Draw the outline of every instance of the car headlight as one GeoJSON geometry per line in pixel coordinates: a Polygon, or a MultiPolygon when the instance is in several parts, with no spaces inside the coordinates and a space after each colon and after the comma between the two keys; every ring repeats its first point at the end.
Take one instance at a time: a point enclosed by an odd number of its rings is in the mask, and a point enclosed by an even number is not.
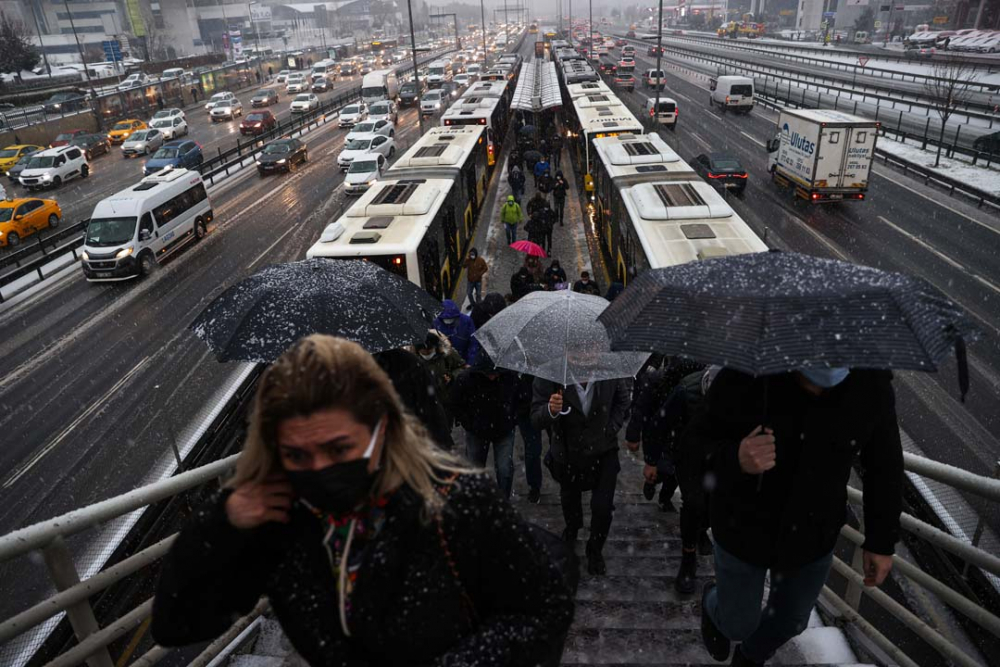
{"type": "Polygon", "coordinates": [[[256,165],[260,165],[261,163],[262,162],[258,159],[256,160],[255,161],[256,165]]]}
{"type": "Polygon", "coordinates": [[[48,174],[43,174],[42,176],[42,180],[47,181],[51,180],[51,176],[48,174]]]}
{"type": "Polygon", "coordinates": [[[284,164],[288,161],[285,159],[280,159],[278,162],[278,164],[284,164]]]}
{"type": "Polygon", "coordinates": [[[89,256],[88,253],[84,251],[84,252],[81,253],[81,256],[83,260],[89,260],[89,256]]]}
{"type": "Polygon", "coordinates": [[[129,247],[123,248],[116,253],[115,258],[117,259],[121,259],[131,255],[133,253],[133,249],[130,245],[129,247]]]}
{"type": "Polygon", "coordinates": [[[376,179],[372,179],[368,181],[367,182],[367,186],[372,186],[376,183],[376,179]]]}

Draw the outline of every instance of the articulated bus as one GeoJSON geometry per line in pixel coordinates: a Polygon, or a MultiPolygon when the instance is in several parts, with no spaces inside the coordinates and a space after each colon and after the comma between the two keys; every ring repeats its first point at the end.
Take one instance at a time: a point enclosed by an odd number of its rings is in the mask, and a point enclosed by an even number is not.
{"type": "Polygon", "coordinates": [[[459,256],[464,256],[472,239],[487,190],[490,173],[485,135],[487,130],[480,126],[432,127],[396,161],[386,174],[387,178],[399,179],[408,178],[449,178],[454,180],[457,191],[457,200],[462,207],[462,225],[454,242],[458,246],[459,256]]]}
{"type": "Polygon", "coordinates": [[[491,168],[496,165],[500,149],[508,126],[510,109],[509,102],[504,102],[501,98],[491,97],[463,96],[444,112],[441,119],[442,126],[478,125],[486,127],[486,135],[488,163],[491,168]]]}
{"type": "Polygon", "coordinates": [[[308,250],[307,256],[371,261],[421,286],[437,299],[452,298],[460,274],[462,260],[472,241],[488,185],[488,175],[484,130],[479,127],[435,127],[430,130],[386,172],[384,180],[378,181],[336,221],[327,226],[318,242],[308,250]]]}
{"type": "Polygon", "coordinates": [[[496,98],[501,99],[504,104],[509,106],[515,86],[505,79],[500,80],[478,81],[474,82],[463,94],[461,98],[477,97],[488,98],[496,98]]]}
{"type": "Polygon", "coordinates": [[[596,155],[594,204],[595,224],[599,242],[614,279],[626,284],[645,269],[676,265],[700,259],[767,250],[767,246],[738,215],[715,189],[709,185],[656,134],[643,135],[621,135],[595,139],[592,144],[596,155]]]}
{"type": "Polygon", "coordinates": [[[642,134],[644,130],[642,125],[615,95],[595,95],[596,100],[592,101],[590,96],[580,97],[572,101],[573,113],[567,115],[567,123],[571,137],[575,137],[577,155],[585,170],[584,185],[587,192],[593,192],[593,174],[596,158],[593,146],[593,141],[600,138],[617,136],[623,134],[642,134]]]}

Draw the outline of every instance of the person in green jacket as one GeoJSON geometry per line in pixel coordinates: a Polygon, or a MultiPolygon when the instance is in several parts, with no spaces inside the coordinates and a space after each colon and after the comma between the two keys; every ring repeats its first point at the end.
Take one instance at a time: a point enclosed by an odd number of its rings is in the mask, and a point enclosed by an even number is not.
{"type": "Polygon", "coordinates": [[[501,209],[501,221],[504,226],[507,238],[508,245],[513,244],[517,239],[517,228],[524,218],[522,210],[513,195],[508,195],[507,200],[501,209]]]}

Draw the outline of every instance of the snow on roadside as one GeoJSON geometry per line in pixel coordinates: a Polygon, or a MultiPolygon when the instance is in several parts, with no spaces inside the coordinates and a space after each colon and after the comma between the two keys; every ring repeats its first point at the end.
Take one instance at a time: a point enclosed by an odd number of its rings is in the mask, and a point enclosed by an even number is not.
{"type": "Polygon", "coordinates": [[[928,169],[943,176],[961,181],[972,187],[994,194],[1000,194],[1000,164],[994,163],[992,168],[971,164],[971,159],[965,156],[957,155],[952,158],[947,158],[943,151],[940,166],[933,168],[936,152],[930,149],[924,150],[919,147],[898,142],[882,137],[877,146],[878,150],[928,169]]]}

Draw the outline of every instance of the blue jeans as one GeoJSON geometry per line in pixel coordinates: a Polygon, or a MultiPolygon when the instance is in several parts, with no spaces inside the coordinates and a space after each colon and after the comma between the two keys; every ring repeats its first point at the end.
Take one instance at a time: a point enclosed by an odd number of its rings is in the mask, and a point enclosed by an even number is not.
{"type": "Polygon", "coordinates": [[[709,592],[704,610],[723,634],[731,640],[742,642],[741,649],[744,656],[755,662],[762,663],[769,659],[779,648],[806,628],[811,611],[830,571],[833,553],[829,554],[813,562],[792,570],[771,571],[771,586],[766,608],[762,612],[761,605],[767,568],[751,565],[729,553],[716,542],[714,555],[717,587],[709,592]]]}
{"type": "Polygon", "coordinates": [[[541,431],[533,425],[529,414],[517,417],[517,426],[524,442],[525,456],[525,470],[526,480],[529,486],[534,489],[540,489],[542,484],[542,473],[541,462],[542,440],[541,431]]]}
{"type": "Polygon", "coordinates": [[[504,223],[504,227],[506,235],[508,245],[513,244],[517,239],[517,226],[504,223]]]}
{"type": "Polygon", "coordinates": [[[513,455],[515,432],[513,431],[496,440],[490,440],[476,436],[470,432],[466,430],[466,456],[475,465],[484,467],[487,463],[490,446],[493,446],[497,483],[503,495],[509,499],[512,491],[514,464],[513,465],[513,455]]]}
{"type": "Polygon", "coordinates": [[[467,282],[467,295],[471,303],[478,303],[481,299],[481,293],[482,283],[481,282],[467,282]],[[473,298],[473,292],[475,292],[475,298],[473,298]]]}

